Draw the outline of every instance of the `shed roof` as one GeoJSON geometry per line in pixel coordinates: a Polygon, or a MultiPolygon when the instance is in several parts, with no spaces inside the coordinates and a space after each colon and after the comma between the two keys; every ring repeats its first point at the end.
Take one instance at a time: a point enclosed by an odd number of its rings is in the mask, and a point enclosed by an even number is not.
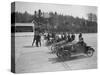
{"type": "Polygon", "coordinates": [[[14,23],[16,24],[12,24],[12,26],[34,26],[34,23],[14,23]]]}

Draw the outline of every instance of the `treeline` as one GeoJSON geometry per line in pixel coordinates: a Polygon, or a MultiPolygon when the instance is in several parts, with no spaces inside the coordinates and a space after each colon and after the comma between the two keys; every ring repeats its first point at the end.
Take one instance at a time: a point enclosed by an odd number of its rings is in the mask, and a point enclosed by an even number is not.
{"type": "Polygon", "coordinates": [[[31,15],[26,12],[24,13],[17,12],[13,12],[12,14],[11,12],[11,21],[12,25],[14,23],[28,23],[32,22],[33,18],[34,15],[31,15]]]}
{"type": "Polygon", "coordinates": [[[63,15],[56,13],[58,12],[53,12],[45,13],[49,16],[48,18],[46,17],[44,12],[41,12],[41,10],[37,10],[39,11],[35,11],[33,14],[35,15],[30,15],[30,14],[26,12],[24,13],[17,12],[13,13],[11,13],[11,21],[12,25],[14,23],[32,23],[33,19],[38,25],[42,25],[40,26],[48,30],[53,31],[61,31],[59,32],[63,31],[72,32],[76,32],[77,34],[77,32],[92,33],[96,33],[97,31],[97,23],[96,21],[92,21],[86,20],[83,18],[75,17],[67,15],[63,15]]]}

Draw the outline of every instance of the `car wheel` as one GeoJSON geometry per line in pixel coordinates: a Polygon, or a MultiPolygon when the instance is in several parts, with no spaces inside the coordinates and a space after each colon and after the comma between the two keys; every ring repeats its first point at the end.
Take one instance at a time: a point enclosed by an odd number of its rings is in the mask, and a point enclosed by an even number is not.
{"type": "Polygon", "coordinates": [[[58,58],[62,58],[62,56],[63,56],[61,52],[57,51],[56,54],[58,58]]]}
{"type": "Polygon", "coordinates": [[[95,51],[92,50],[88,50],[87,52],[87,56],[91,57],[92,55],[93,57],[93,52],[95,51]]]}
{"type": "Polygon", "coordinates": [[[63,59],[68,59],[66,60],[70,59],[71,55],[69,51],[67,51],[65,52],[63,57],[65,58],[63,59]]]}
{"type": "Polygon", "coordinates": [[[51,46],[51,51],[54,50],[54,45],[51,46]]]}
{"type": "Polygon", "coordinates": [[[48,49],[51,50],[51,47],[53,46],[48,46],[48,49]]]}

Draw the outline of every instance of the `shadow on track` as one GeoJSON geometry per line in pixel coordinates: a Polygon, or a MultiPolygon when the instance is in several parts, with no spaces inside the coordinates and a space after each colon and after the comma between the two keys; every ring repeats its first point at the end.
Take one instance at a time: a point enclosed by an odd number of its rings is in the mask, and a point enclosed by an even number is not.
{"type": "Polygon", "coordinates": [[[46,52],[49,54],[54,54],[54,53],[50,51],[51,52],[46,52]]]}
{"type": "Polygon", "coordinates": [[[81,55],[77,56],[70,57],[70,59],[65,59],[63,60],[57,57],[53,58],[49,58],[49,61],[53,63],[56,63],[68,61],[74,61],[75,60],[87,58],[87,56],[81,55]]]}
{"type": "Polygon", "coordinates": [[[22,46],[25,48],[33,48],[37,46],[35,46],[27,45],[29,46],[22,46]]]}

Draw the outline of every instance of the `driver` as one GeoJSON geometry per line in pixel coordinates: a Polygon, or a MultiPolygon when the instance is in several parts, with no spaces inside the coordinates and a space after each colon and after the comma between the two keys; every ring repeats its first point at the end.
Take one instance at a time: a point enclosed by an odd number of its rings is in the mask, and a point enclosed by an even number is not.
{"type": "Polygon", "coordinates": [[[83,38],[81,37],[80,36],[79,41],[80,42],[76,43],[82,46],[86,46],[86,43],[85,43],[83,38]]]}

